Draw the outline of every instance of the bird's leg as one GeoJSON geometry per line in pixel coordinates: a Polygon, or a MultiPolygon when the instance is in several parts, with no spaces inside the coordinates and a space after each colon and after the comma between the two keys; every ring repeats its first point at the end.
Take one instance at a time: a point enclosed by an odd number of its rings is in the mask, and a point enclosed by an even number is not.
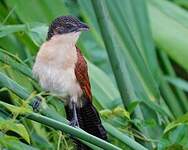
{"type": "Polygon", "coordinates": [[[41,104],[41,98],[37,97],[36,97],[32,104],[32,107],[35,112],[38,112],[41,104]]]}
{"type": "Polygon", "coordinates": [[[71,100],[72,110],[73,115],[71,120],[70,123],[71,126],[76,127],[76,126],[79,127],[78,117],[77,116],[76,104],[73,100],[72,102],[71,100]]]}

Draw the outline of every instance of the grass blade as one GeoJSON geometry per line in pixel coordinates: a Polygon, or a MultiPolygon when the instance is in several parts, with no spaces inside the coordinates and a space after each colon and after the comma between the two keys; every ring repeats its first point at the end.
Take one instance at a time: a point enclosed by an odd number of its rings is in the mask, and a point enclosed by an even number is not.
{"type": "Polygon", "coordinates": [[[137,150],[147,150],[147,148],[146,148],[129,137],[123,133],[119,131],[114,127],[110,124],[108,123],[104,123],[104,125],[108,132],[113,135],[124,143],[126,143],[126,145],[130,146],[132,149],[137,150]]]}
{"type": "Polygon", "coordinates": [[[169,77],[167,76],[165,77],[166,81],[167,81],[177,87],[187,92],[188,92],[188,82],[180,78],[174,77],[169,77]]]}
{"type": "MultiPolygon", "coordinates": [[[[186,70],[188,70],[188,53],[187,49],[188,45],[187,40],[186,40],[188,36],[188,28],[184,26],[181,22],[171,17],[167,17],[169,16],[162,10],[161,6],[159,7],[158,7],[149,1],[148,4],[149,11],[151,24],[153,35],[153,37],[157,46],[159,47],[159,49],[164,51],[175,61],[179,64],[186,70]]],[[[154,1],[159,3],[163,1],[161,1],[154,1]]],[[[168,9],[166,8],[166,10],[170,10],[168,9]]]]}

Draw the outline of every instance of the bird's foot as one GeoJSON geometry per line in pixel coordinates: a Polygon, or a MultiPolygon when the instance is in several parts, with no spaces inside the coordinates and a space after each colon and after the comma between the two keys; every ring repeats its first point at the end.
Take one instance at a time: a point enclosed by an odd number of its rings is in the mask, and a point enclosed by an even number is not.
{"type": "Polygon", "coordinates": [[[35,97],[37,98],[33,101],[32,105],[33,111],[38,112],[39,112],[39,111],[41,104],[42,101],[41,100],[39,97],[35,97]]]}
{"type": "Polygon", "coordinates": [[[77,119],[72,119],[69,123],[70,126],[75,127],[79,127],[79,123],[77,119]]]}

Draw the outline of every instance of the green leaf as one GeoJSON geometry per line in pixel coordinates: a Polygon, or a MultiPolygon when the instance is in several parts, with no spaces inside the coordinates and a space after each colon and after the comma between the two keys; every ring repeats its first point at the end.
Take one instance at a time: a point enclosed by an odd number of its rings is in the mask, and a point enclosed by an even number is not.
{"type": "Polygon", "coordinates": [[[115,116],[120,116],[125,117],[130,120],[130,113],[127,111],[122,107],[119,106],[113,109],[113,114],[117,115],[115,116]]]}
{"type": "Polygon", "coordinates": [[[33,42],[34,42],[36,46],[40,47],[40,45],[47,39],[45,39],[47,36],[48,26],[44,25],[46,24],[41,24],[37,23],[39,24],[34,24],[31,26],[29,32],[28,30],[28,34],[33,42]]]}
{"type": "MultiPolygon", "coordinates": [[[[164,64],[164,69],[163,69],[166,73],[167,71],[168,76],[173,77],[177,77],[177,76],[174,69],[173,68],[173,67],[167,55],[162,51],[159,52],[161,60],[161,64],[164,64]]],[[[188,102],[185,92],[180,89],[177,87],[175,87],[175,89],[177,93],[179,99],[178,103],[179,102],[181,103],[181,107],[184,108],[185,111],[188,111],[188,102]]],[[[163,82],[165,82],[164,79],[163,82]]],[[[172,99],[169,100],[172,101],[172,99]]],[[[172,103],[174,103],[173,101],[172,103]]]]}
{"type": "Polygon", "coordinates": [[[118,90],[117,89],[114,85],[112,81],[104,72],[94,65],[88,61],[89,72],[91,84],[91,86],[93,94],[96,98],[103,108],[111,108],[116,107],[112,105],[114,100],[115,102],[116,100],[116,104],[121,103],[120,99],[120,95],[118,90]]]}
{"type": "Polygon", "coordinates": [[[14,114],[23,114],[32,112],[32,110],[24,106],[20,107],[17,107],[9,104],[2,101],[0,101],[0,105],[5,107],[14,114]]]}
{"type": "Polygon", "coordinates": [[[183,7],[184,8],[188,9],[188,1],[186,0],[174,0],[173,2],[183,7]]]}
{"type": "Polygon", "coordinates": [[[14,132],[18,134],[19,135],[29,143],[30,143],[30,140],[29,135],[26,129],[23,124],[17,123],[13,120],[6,120],[0,117],[0,130],[3,131],[3,130],[5,131],[9,131],[9,130],[14,132]]]}
{"type": "Polygon", "coordinates": [[[33,79],[32,72],[30,68],[25,64],[20,62],[19,63],[17,59],[16,61],[16,57],[13,57],[14,55],[12,57],[5,52],[4,50],[0,49],[0,61],[6,64],[11,66],[12,68],[17,70],[29,77],[33,79]]]}
{"type": "Polygon", "coordinates": [[[19,86],[16,82],[12,80],[4,74],[0,72],[0,85],[4,87],[7,87],[8,88],[16,94],[24,99],[27,99],[29,96],[30,95],[28,91],[26,91],[23,87],[19,86]]]}
{"type": "Polygon", "coordinates": [[[178,126],[188,122],[188,113],[187,113],[183,115],[174,121],[168,124],[165,129],[164,132],[165,133],[166,133],[172,129],[178,126]]]}
{"type": "Polygon", "coordinates": [[[138,101],[135,101],[131,102],[128,106],[128,110],[131,115],[132,111],[133,113],[136,107],[140,102],[138,101]]]}
{"type": "Polygon", "coordinates": [[[8,149],[11,150],[40,150],[37,148],[35,148],[29,145],[25,145],[27,144],[21,142],[16,138],[15,137],[6,135],[7,134],[0,133],[0,142],[1,148],[3,147],[8,149]]]}
{"type": "Polygon", "coordinates": [[[64,2],[60,0],[57,0],[54,2],[50,0],[40,1],[36,0],[28,1],[26,4],[24,0],[16,0],[18,1],[11,0],[7,0],[6,3],[8,6],[12,8],[15,7],[15,11],[18,16],[22,22],[23,21],[24,23],[41,22],[46,22],[44,23],[50,22],[56,17],[62,15],[62,14],[65,15],[67,14],[67,9],[64,2]]]}
{"type": "Polygon", "coordinates": [[[188,92],[188,82],[180,78],[174,77],[167,77],[169,76],[165,77],[166,81],[167,81],[173,85],[187,92],[188,92]]]}
{"type": "Polygon", "coordinates": [[[12,25],[0,26],[0,38],[1,38],[10,34],[17,32],[26,31],[27,30],[27,26],[22,24],[18,25],[12,25]]]}
{"type": "Polygon", "coordinates": [[[125,134],[121,132],[114,127],[108,123],[104,123],[104,125],[108,132],[117,138],[130,147],[135,150],[146,150],[148,149],[144,147],[129,137],[125,134]]]}
{"type": "Polygon", "coordinates": [[[188,70],[188,52],[187,50],[188,44],[186,39],[188,35],[188,28],[182,22],[182,19],[185,23],[186,18],[188,18],[187,12],[179,10],[181,9],[171,3],[166,1],[160,0],[151,0],[151,3],[149,0],[148,5],[149,11],[151,24],[153,35],[154,41],[155,39],[156,44],[159,49],[164,51],[175,61],[179,64],[185,69],[188,70]],[[177,13],[178,11],[182,12],[177,15],[177,13]],[[182,13],[183,14],[185,15],[183,17],[182,13]],[[181,18],[178,16],[182,16],[181,18]],[[167,12],[168,9],[168,14],[167,12]]]}
{"type": "Polygon", "coordinates": [[[188,126],[187,124],[183,124],[179,126],[175,129],[174,129],[171,131],[165,134],[161,140],[160,138],[160,141],[159,146],[161,150],[166,149],[173,149],[177,150],[175,149],[186,150],[188,147],[188,142],[187,144],[188,136],[187,134],[188,130],[188,126]]]}

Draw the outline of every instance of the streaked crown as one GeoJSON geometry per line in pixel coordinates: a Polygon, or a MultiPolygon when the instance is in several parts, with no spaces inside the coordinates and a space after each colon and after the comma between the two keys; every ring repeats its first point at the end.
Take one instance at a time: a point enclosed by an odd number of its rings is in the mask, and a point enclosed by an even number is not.
{"type": "Polygon", "coordinates": [[[59,34],[64,34],[74,32],[84,31],[89,29],[89,27],[84,23],[79,20],[75,17],[71,16],[61,16],[52,21],[51,25],[49,27],[47,38],[48,41],[52,36],[59,34]]]}

